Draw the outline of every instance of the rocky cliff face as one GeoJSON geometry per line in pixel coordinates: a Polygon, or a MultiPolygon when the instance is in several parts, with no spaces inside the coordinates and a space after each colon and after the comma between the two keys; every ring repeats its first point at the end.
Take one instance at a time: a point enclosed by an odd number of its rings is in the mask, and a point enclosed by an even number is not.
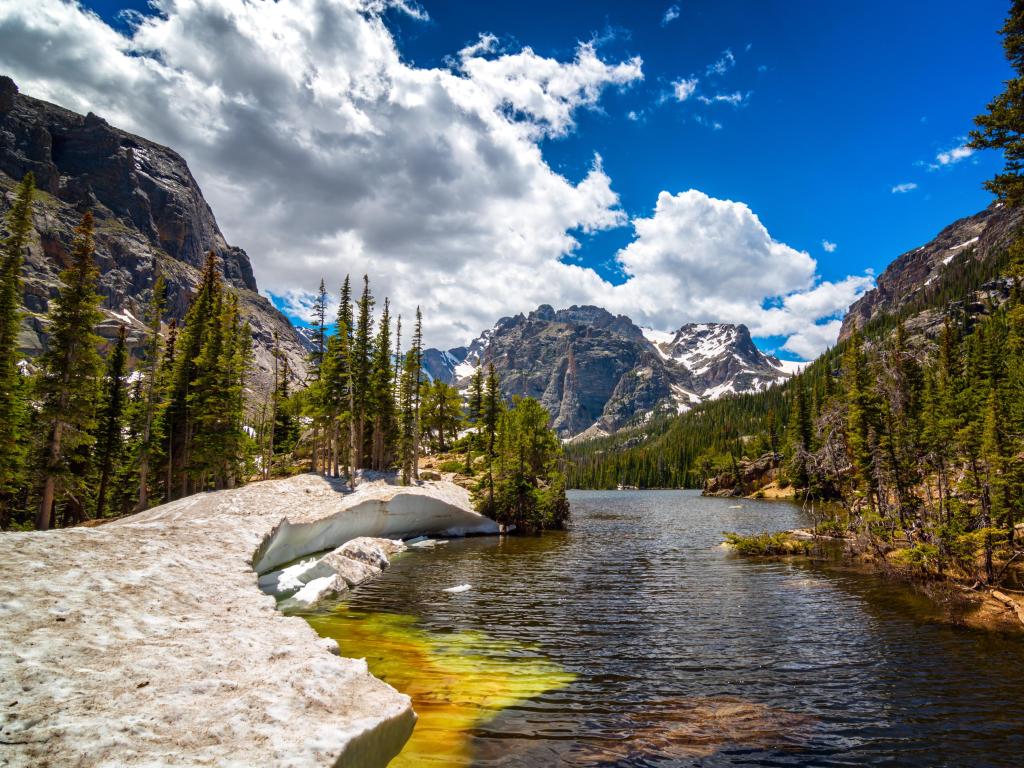
{"type": "Polygon", "coordinates": [[[427,374],[466,389],[476,368],[494,363],[506,398],[518,395],[536,397],[551,414],[553,427],[564,438],[607,434],[658,411],[681,412],[700,402],[730,393],[758,391],[789,376],[777,359],[764,355],[754,346],[744,325],[690,324],[669,335],[642,330],[628,318],[594,306],[573,307],[557,311],[545,304],[528,315],[504,318],[468,346],[445,351],[427,350],[424,357],[427,374]]]}
{"type": "MultiPolygon", "coordinates": [[[[982,212],[959,220],[945,228],[929,243],[899,256],[878,277],[875,288],[865,294],[852,305],[844,319],[839,339],[847,339],[855,328],[862,328],[878,318],[921,308],[906,319],[907,329],[926,335],[933,335],[950,308],[936,300],[929,300],[929,292],[933,292],[958,271],[963,272],[974,262],[991,262],[1004,252],[1014,232],[1024,221],[1024,214],[1019,210],[1008,209],[1000,203],[994,203],[982,212]]],[[[957,298],[968,292],[978,294],[969,298],[969,302],[997,299],[1009,289],[998,280],[989,284],[968,286],[957,298]]]]}
{"type": "Polygon", "coordinates": [[[99,330],[107,338],[115,338],[118,326],[125,323],[134,346],[139,347],[144,329],[142,321],[156,274],[162,274],[168,284],[167,320],[183,318],[208,250],[217,253],[226,281],[238,292],[245,317],[252,325],[257,368],[253,383],[259,390],[267,387],[273,365],[272,351],[276,332],[293,371],[305,373],[306,346],[286,318],[258,293],[249,259],[244,250],[227,244],[184,159],[172,150],[113,127],[94,114],[82,116],[52,104],[20,94],[12,79],[0,76],[0,213],[9,207],[15,185],[29,170],[35,174],[38,191],[34,212],[35,233],[24,268],[26,319],[19,343],[30,356],[46,347],[45,313],[56,294],[59,274],[68,256],[74,228],[86,210],[92,210],[96,224],[96,255],[100,268],[106,320],[99,330]]]}

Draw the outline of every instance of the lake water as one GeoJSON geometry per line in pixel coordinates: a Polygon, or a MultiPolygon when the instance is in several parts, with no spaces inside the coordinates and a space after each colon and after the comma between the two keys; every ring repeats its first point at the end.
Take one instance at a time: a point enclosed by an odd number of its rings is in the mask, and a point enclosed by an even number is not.
{"type": "Polygon", "coordinates": [[[1024,641],[946,625],[936,621],[931,605],[908,589],[873,577],[795,564],[740,559],[719,546],[724,530],[747,532],[793,528],[806,523],[799,508],[786,503],[708,499],[687,491],[572,492],[572,530],[537,537],[473,538],[399,555],[381,579],[354,591],[338,605],[306,616],[320,633],[338,639],[343,655],[367,658],[372,672],[411,696],[420,718],[411,741],[393,765],[484,766],[881,765],[1024,766],[1024,641]],[[455,594],[443,591],[464,584],[472,588],[455,594]]]}

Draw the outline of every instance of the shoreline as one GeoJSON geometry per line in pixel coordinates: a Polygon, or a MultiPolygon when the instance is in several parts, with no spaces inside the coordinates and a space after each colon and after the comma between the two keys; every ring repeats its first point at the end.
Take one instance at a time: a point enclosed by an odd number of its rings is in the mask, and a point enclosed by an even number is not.
{"type": "Polygon", "coordinates": [[[405,487],[368,481],[350,493],[341,482],[309,474],[181,499],[102,526],[0,535],[0,561],[5,563],[5,577],[0,584],[0,689],[5,705],[0,728],[0,758],[13,766],[60,762],[84,766],[161,764],[198,765],[383,766],[402,749],[416,722],[410,699],[371,675],[364,660],[342,658],[335,642],[322,640],[303,618],[280,613],[275,599],[260,590],[257,576],[290,559],[339,546],[359,535],[396,538],[424,534],[450,536],[496,532],[496,524],[473,511],[465,490],[444,482],[405,487]]]}
{"type": "Polygon", "coordinates": [[[950,575],[922,574],[876,557],[865,548],[858,547],[855,539],[816,534],[811,529],[795,529],[740,538],[754,541],[764,536],[788,551],[762,552],[739,552],[735,544],[726,541],[722,544],[739,556],[758,559],[802,561],[815,564],[828,570],[851,572],[872,576],[903,585],[925,596],[932,602],[943,623],[967,627],[975,630],[1024,636],[1024,595],[1007,594],[1008,590],[988,587],[972,588],[950,575]]]}

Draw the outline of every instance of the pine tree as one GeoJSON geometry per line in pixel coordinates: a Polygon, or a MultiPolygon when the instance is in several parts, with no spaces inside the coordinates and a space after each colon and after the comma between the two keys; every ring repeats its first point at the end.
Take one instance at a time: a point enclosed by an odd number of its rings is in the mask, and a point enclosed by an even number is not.
{"type": "Polygon", "coordinates": [[[488,372],[483,400],[483,407],[481,417],[483,428],[482,448],[485,454],[487,465],[487,506],[493,509],[495,501],[495,487],[494,468],[498,431],[498,426],[502,411],[502,404],[500,392],[500,383],[493,362],[488,367],[488,372]]]}
{"type": "Polygon", "coordinates": [[[353,407],[352,411],[354,423],[352,453],[353,469],[358,470],[364,467],[366,453],[366,425],[370,403],[371,358],[372,354],[374,300],[370,291],[368,276],[364,275],[364,285],[362,294],[357,305],[357,315],[351,355],[351,372],[353,407]]]}
{"type": "Polygon", "coordinates": [[[354,488],[357,468],[357,450],[358,434],[354,369],[354,353],[355,331],[350,276],[346,275],[341,291],[338,320],[339,332],[344,328],[345,338],[344,344],[339,349],[344,353],[344,380],[348,403],[349,437],[347,455],[348,473],[350,486],[354,488]]]}
{"type": "Polygon", "coordinates": [[[135,456],[138,469],[138,493],[135,511],[141,511],[149,507],[151,477],[150,472],[158,453],[161,441],[159,413],[162,403],[159,375],[161,368],[161,334],[162,318],[166,303],[166,284],[162,276],[158,275],[152,288],[150,301],[146,316],[147,332],[145,351],[145,360],[141,368],[141,389],[137,405],[141,412],[135,456]]]}
{"type": "Polygon", "coordinates": [[[1024,203],[1024,0],[1014,0],[1001,32],[1004,37],[1003,45],[1006,56],[1016,75],[1006,82],[1004,91],[988,104],[987,112],[974,118],[978,129],[971,132],[969,146],[975,149],[995,148],[1003,151],[1005,164],[1004,171],[985,183],[986,188],[1011,205],[1016,206],[1024,203]]]}
{"type": "Polygon", "coordinates": [[[416,309],[416,320],[410,352],[414,358],[412,368],[414,375],[412,381],[412,407],[414,415],[412,429],[412,474],[414,480],[419,481],[419,464],[421,432],[422,381],[423,377],[422,370],[423,351],[422,340],[422,315],[419,305],[416,309]]]}
{"type": "Polygon", "coordinates": [[[440,380],[424,386],[424,391],[421,422],[424,433],[429,439],[433,452],[446,452],[449,447],[449,441],[456,439],[458,431],[463,422],[461,396],[456,388],[440,380]]]}
{"type": "Polygon", "coordinates": [[[326,348],[326,327],[327,293],[324,280],[321,279],[317,296],[313,306],[313,350],[311,354],[312,370],[314,378],[318,377],[323,361],[326,348]]]}
{"type": "Polygon", "coordinates": [[[321,277],[318,293],[313,306],[313,350],[310,356],[312,381],[309,387],[312,400],[312,425],[311,468],[313,472],[318,472],[320,467],[321,438],[320,437],[324,415],[322,402],[324,397],[323,388],[320,384],[327,346],[326,320],[327,302],[327,293],[324,281],[321,277]]]}
{"type": "Polygon", "coordinates": [[[792,400],[789,424],[790,422],[789,450],[792,481],[798,488],[807,489],[810,483],[810,477],[807,465],[807,457],[812,449],[813,431],[811,411],[805,381],[803,375],[796,375],[791,382],[792,400]]]}
{"type": "Polygon", "coordinates": [[[163,470],[162,482],[163,486],[162,497],[166,500],[171,498],[173,491],[174,468],[172,460],[173,436],[169,431],[172,425],[169,413],[176,378],[178,325],[176,320],[172,319],[169,325],[159,369],[158,386],[163,396],[164,404],[158,430],[164,441],[162,446],[163,470]]]}
{"type": "Polygon", "coordinates": [[[34,175],[28,172],[22,180],[18,188],[13,205],[7,213],[5,224],[7,235],[0,250],[0,356],[0,528],[7,528],[11,517],[12,498],[24,481],[25,458],[24,421],[25,417],[23,384],[19,366],[17,342],[20,328],[22,295],[21,274],[23,252],[27,245],[32,227],[32,201],[34,194],[34,175]]]}
{"type": "Polygon", "coordinates": [[[77,449],[91,444],[97,379],[102,366],[97,347],[100,341],[94,330],[102,318],[99,308],[101,298],[95,289],[99,275],[94,259],[93,220],[91,213],[86,213],[75,233],[69,266],[61,276],[60,294],[50,316],[48,349],[40,358],[42,372],[38,384],[38,393],[41,404],[40,424],[46,436],[41,466],[40,498],[35,527],[44,531],[51,526],[55,501],[61,493],[70,496],[78,509],[82,508],[83,479],[70,474],[64,458],[77,449]]]}
{"type": "Polygon", "coordinates": [[[165,500],[189,495],[193,490],[194,473],[190,471],[193,443],[196,427],[191,405],[196,402],[195,390],[199,376],[198,359],[208,341],[208,335],[215,326],[210,324],[222,307],[221,300],[222,287],[215,254],[211,251],[207,257],[199,286],[186,314],[183,325],[177,332],[174,356],[174,367],[169,388],[167,408],[164,412],[162,430],[166,440],[167,486],[165,500]]]}
{"type": "Polygon", "coordinates": [[[341,290],[341,299],[335,325],[335,332],[328,340],[322,375],[322,406],[326,424],[325,428],[329,447],[328,470],[335,476],[339,476],[343,457],[347,470],[352,446],[351,431],[348,439],[342,440],[342,432],[346,419],[351,421],[352,392],[351,387],[351,301],[349,280],[347,276],[341,290]]]}
{"type": "Polygon", "coordinates": [[[125,381],[127,356],[126,345],[127,328],[121,324],[116,344],[107,361],[107,369],[99,415],[98,430],[95,439],[95,454],[99,473],[98,488],[96,498],[96,517],[100,518],[105,517],[108,488],[113,473],[118,469],[123,457],[123,434],[125,402],[126,398],[125,381]]]}
{"type": "Polygon", "coordinates": [[[401,358],[402,371],[400,379],[398,395],[399,422],[398,426],[399,452],[402,482],[407,485],[418,480],[418,470],[421,408],[420,399],[422,351],[422,320],[419,308],[417,308],[417,319],[410,348],[401,358]]]}
{"type": "Polygon", "coordinates": [[[482,366],[477,366],[472,375],[467,406],[468,410],[467,418],[469,422],[479,427],[479,423],[483,412],[484,404],[484,383],[482,366]]]}
{"type": "Polygon", "coordinates": [[[204,327],[201,331],[199,352],[194,359],[194,379],[190,384],[186,401],[189,427],[188,460],[184,468],[189,493],[205,490],[211,486],[222,453],[224,436],[222,419],[225,375],[222,364],[224,358],[226,335],[222,319],[225,307],[225,297],[218,280],[210,312],[204,317],[204,327]]]}
{"type": "Polygon", "coordinates": [[[374,341],[371,365],[368,404],[373,413],[373,424],[371,450],[371,463],[374,470],[381,471],[386,469],[390,462],[396,435],[392,364],[391,359],[392,351],[390,334],[391,326],[389,301],[386,297],[377,335],[374,341]]]}
{"type": "Polygon", "coordinates": [[[223,351],[223,360],[219,366],[223,376],[222,382],[221,417],[224,433],[216,487],[233,488],[239,478],[242,467],[252,456],[254,446],[245,429],[246,381],[253,364],[252,329],[241,317],[238,295],[232,292],[226,302],[222,322],[227,338],[223,351]]]}
{"type": "Polygon", "coordinates": [[[291,370],[287,359],[277,346],[278,364],[277,385],[272,396],[274,401],[273,444],[275,454],[280,455],[291,452],[295,446],[296,440],[298,436],[296,423],[291,411],[291,392],[290,388],[291,370]]]}
{"type": "Polygon", "coordinates": [[[497,418],[493,453],[488,459],[488,474],[476,490],[477,507],[501,524],[527,531],[563,527],[568,514],[568,503],[565,497],[565,479],[558,467],[562,447],[556,435],[547,426],[550,417],[540,403],[531,398],[517,398],[510,409],[502,409],[497,418]]]}

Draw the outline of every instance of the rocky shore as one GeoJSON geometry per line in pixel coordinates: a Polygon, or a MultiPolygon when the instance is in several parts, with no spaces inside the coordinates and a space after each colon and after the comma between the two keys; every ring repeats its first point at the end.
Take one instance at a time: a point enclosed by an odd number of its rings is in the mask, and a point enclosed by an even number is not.
{"type": "MultiPolygon", "coordinates": [[[[320,638],[303,619],[282,615],[274,597],[261,591],[257,582],[292,560],[339,547],[361,536],[397,539],[426,534],[449,536],[497,532],[494,523],[473,511],[466,490],[444,481],[406,488],[380,481],[364,484],[355,492],[312,474],[179,500],[100,527],[0,535],[0,697],[0,766],[72,765],[383,766],[401,750],[416,720],[409,698],[370,675],[364,660],[340,658],[335,643],[320,638]]],[[[347,585],[344,567],[330,578],[336,591],[347,585]]],[[[374,556],[357,542],[344,557],[358,562],[357,552],[374,556]]]]}

